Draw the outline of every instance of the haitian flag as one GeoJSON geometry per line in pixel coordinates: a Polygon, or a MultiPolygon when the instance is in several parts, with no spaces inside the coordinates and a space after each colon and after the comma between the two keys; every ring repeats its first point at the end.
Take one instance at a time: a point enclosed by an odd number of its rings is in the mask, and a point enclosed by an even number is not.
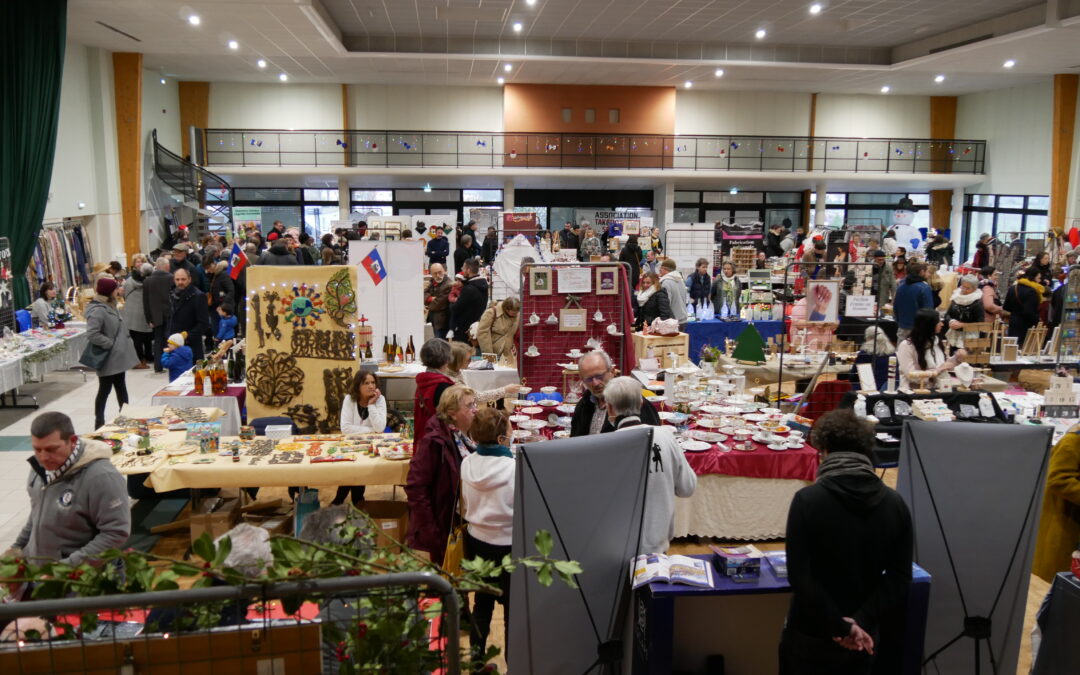
{"type": "Polygon", "coordinates": [[[365,268],[371,277],[373,283],[377,286],[387,275],[383,262],[378,252],[377,248],[373,248],[365,258],[361,261],[361,265],[365,268]]]}
{"type": "Polygon", "coordinates": [[[243,269],[247,266],[248,262],[247,256],[242,251],[238,243],[234,243],[230,255],[228,270],[229,276],[235,281],[243,269]]]}

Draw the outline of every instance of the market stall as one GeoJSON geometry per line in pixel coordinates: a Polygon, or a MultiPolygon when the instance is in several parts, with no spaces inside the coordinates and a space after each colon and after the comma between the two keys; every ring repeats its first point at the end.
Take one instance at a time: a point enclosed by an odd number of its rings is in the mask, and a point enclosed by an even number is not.
{"type": "Polygon", "coordinates": [[[723,350],[727,340],[735,340],[747,325],[753,324],[757,329],[763,338],[777,338],[784,330],[785,322],[780,320],[767,320],[749,321],[745,320],[729,321],[714,319],[686,323],[685,331],[689,336],[689,356],[695,363],[700,360],[702,349],[706,347],[715,347],[723,350]]]}

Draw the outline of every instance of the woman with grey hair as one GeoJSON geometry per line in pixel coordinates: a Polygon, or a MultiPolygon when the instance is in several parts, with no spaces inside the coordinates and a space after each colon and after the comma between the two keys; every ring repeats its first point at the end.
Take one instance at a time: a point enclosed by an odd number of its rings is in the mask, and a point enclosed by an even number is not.
{"type": "Polygon", "coordinates": [[[420,360],[427,370],[418,374],[415,379],[414,409],[414,447],[418,447],[425,433],[427,420],[435,415],[436,408],[443,392],[455,383],[449,375],[448,370],[452,356],[452,350],[449,342],[440,338],[434,338],[425,342],[420,349],[420,360]]]}
{"type": "Polygon", "coordinates": [[[146,262],[137,265],[132,265],[129,277],[123,283],[125,302],[121,310],[121,315],[131,337],[139,364],[133,367],[140,370],[148,369],[153,361],[153,329],[148,323],[144,309],[143,296],[143,281],[153,273],[153,266],[146,262]]]}
{"type": "Polygon", "coordinates": [[[969,274],[962,276],[959,280],[958,287],[953,293],[949,307],[946,313],[948,329],[945,337],[950,347],[955,350],[965,347],[965,340],[974,340],[980,337],[978,330],[972,330],[967,327],[971,324],[980,323],[985,320],[985,314],[983,302],[983,292],[979,289],[978,278],[969,274]]]}
{"type": "MultiPolygon", "coordinates": [[[[665,553],[674,534],[674,523],[675,497],[691,497],[696,489],[696,475],[689,465],[671,427],[654,426],[646,490],[646,506],[638,554],[665,553]]],[[[609,381],[603,391],[609,420],[615,427],[616,432],[642,425],[640,412],[643,400],[640,383],[633,377],[621,376],[609,381]]]]}

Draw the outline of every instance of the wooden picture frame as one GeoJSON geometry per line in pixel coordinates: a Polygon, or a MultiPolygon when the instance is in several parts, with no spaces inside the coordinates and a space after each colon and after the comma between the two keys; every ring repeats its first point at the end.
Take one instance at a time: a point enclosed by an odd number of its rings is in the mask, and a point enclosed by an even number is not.
{"type": "Polygon", "coordinates": [[[559,330],[562,332],[586,332],[588,324],[588,318],[586,309],[566,308],[561,308],[559,315],[559,330]]]}
{"type": "Polygon", "coordinates": [[[595,295],[617,295],[619,291],[619,267],[598,267],[595,271],[595,295]]]}
{"type": "Polygon", "coordinates": [[[530,269],[529,284],[529,291],[531,296],[550,296],[552,293],[552,281],[551,268],[547,267],[535,268],[530,269]]]}

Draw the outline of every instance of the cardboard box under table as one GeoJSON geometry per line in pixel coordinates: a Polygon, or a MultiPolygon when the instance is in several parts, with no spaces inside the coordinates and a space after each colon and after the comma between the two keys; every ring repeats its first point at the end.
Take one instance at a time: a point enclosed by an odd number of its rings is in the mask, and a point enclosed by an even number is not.
{"type": "MultiPolygon", "coordinates": [[[[706,669],[706,658],[723,656],[724,672],[734,675],[778,672],[778,644],[791,600],[789,579],[776,577],[769,563],[762,563],[760,578],[755,582],[736,582],[714,571],[713,588],[700,588],[686,585],[655,582],[634,591],[632,613],[634,617],[632,675],[666,675],[673,672],[697,673],[718,672],[706,669]]],[[[879,646],[890,644],[901,650],[899,654],[879,654],[879,658],[900,659],[902,675],[920,674],[931,580],[930,575],[916,565],[907,604],[906,624],[891,626],[892,635],[883,636],[879,646]]],[[[711,559],[713,554],[690,556],[711,559]]]]}
{"type": "Polygon", "coordinates": [[[689,334],[681,333],[672,336],[646,335],[639,333],[633,333],[632,338],[636,356],[638,361],[649,357],[648,350],[652,349],[653,357],[659,360],[662,368],[672,367],[671,361],[668,353],[673,353],[678,356],[681,364],[685,364],[689,358],[689,334]]]}

